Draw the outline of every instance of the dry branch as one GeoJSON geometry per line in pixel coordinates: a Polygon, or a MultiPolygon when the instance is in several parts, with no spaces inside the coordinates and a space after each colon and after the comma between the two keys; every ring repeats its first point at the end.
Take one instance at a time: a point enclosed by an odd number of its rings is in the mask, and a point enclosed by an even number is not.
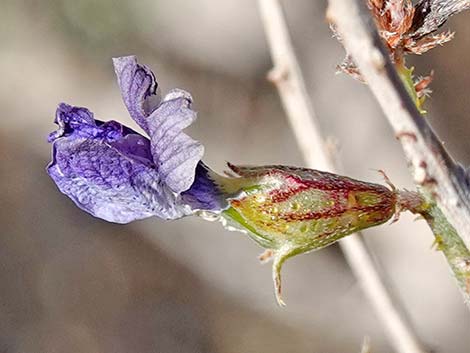
{"type": "Polygon", "coordinates": [[[463,169],[457,165],[444,148],[441,142],[427,122],[421,115],[405,89],[392,64],[377,32],[374,24],[362,0],[330,0],[330,7],[328,13],[328,17],[336,26],[341,35],[345,48],[352,58],[377,99],[402,145],[416,184],[425,191],[431,194],[449,221],[454,227],[469,249],[470,247],[470,205],[469,190],[463,169]]]}
{"type": "MultiPolygon", "coordinates": [[[[268,77],[276,85],[289,121],[308,167],[334,172],[335,168],[320,132],[314,110],[307,92],[298,62],[293,49],[282,9],[278,0],[259,0],[258,2],[262,19],[270,48],[274,67],[268,77]]],[[[414,331],[397,302],[393,300],[380,272],[373,260],[360,235],[356,234],[344,239],[339,242],[349,264],[376,312],[397,351],[404,353],[420,353],[424,352],[414,331]]]]}
{"type": "Polygon", "coordinates": [[[341,36],[343,44],[381,106],[403,148],[416,185],[429,201],[431,208],[425,217],[434,233],[438,244],[443,252],[456,279],[465,302],[470,307],[470,200],[468,178],[463,168],[454,162],[426,120],[418,111],[414,102],[406,90],[393,65],[378,33],[376,27],[364,2],[360,0],[329,0],[328,19],[333,22],[341,36]]]}

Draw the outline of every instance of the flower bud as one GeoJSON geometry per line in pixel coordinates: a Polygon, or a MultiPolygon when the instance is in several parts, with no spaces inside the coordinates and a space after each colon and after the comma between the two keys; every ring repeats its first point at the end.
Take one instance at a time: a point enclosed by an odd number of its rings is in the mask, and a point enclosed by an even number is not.
{"type": "Polygon", "coordinates": [[[269,250],[266,254],[273,254],[273,277],[276,289],[276,299],[282,306],[280,273],[283,262],[289,257],[328,246],[346,235],[386,222],[395,214],[397,206],[397,192],[381,185],[359,181],[346,177],[310,169],[279,166],[251,167],[229,165],[232,171],[238,174],[238,178],[227,179],[226,190],[242,190],[229,200],[230,208],[224,212],[224,217],[229,219],[231,225],[241,227],[260,245],[269,250]]]}

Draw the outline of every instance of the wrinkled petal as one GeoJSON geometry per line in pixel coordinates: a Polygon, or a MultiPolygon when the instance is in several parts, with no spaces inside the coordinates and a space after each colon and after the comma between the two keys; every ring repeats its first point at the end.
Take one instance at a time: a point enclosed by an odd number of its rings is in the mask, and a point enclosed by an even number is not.
{"type": "Polygon", "coordinates": [[[58,110],[58,123],[60,128],[55,137],[53,148],[53,159],[48,168],[48,172],[62,192],[71,198],[79,207],[97,217],[116,223],[127,223],[134,220],[154,216],[166,219],[175,219],[191,213],[190,206],[182,204],[179,197],[166,187],[156,170],[151,157],[149,140],[114,121],[105,123],[88,120],[80,124],[82,116],[78,114],[63,114],[64,109],[74,113],[85,111],[80,108],[61,105],[58,110]]]}
{"type": "Polygon", "coordinates": [[[227,196],[222,192],[217,180],[218,176],[207,166],[203,162],[199,162],[196,169],[195,179],[189,190],[185,191],[181,195],[184,202],[190,205],[193,210],[197,210],[220,211],[228,208],[227,196]]]}
{"type": "Polygon", "coordinates": [[[204,150],[203,146],[182,131],[196,119],[196,114],[190,107],[192,99],[189,93],[181,90],[173,90],[161,101],[157,93],[158,86],[153,74],[147,67],[138,64],[134,55],[112,59],[124,102],[131,116],[149,134],[149,139],[114,121],[104,122],[94,119],[93,114],[86,108],[71,106],[63,103],[58,106],[55,122],[59,125],[58,130],[50,134],[49,141],[53,143],[53,159],[47,170],[61,191],[67,195],[82,209],[96,216],[112,222],[125,223],[138,219],[155,216],[165,219],[175,219],[202,210],[220,212],[228,207],[226,197],[215,180],[217,175],[201,162],[204,150]]]}
{"type": "Polygon", "coordinates": [[[72,131],[76,131],[77,133],[84,132],[87,130],[92,133],[93,128],[97,126],[93,117],[93,113],[87,109],[82,107],[75,107],[64,103],[60,103],[56,112],[56,116],[54,122],[59,126],[58,130],[51,133],[48,138],[48,142],[52,142],[59,137],[65,135],[69,135],[72,131]]]}
{"type": "Polygon", "coordinates": [[[127,56],[125,57],[113,58],[114,67],[123,100],[131,116],[141,128],[148,132],[148,121],[147,117],[151,114],[158,105],[159,101],[157,91],[158,85],[151,70],[144,65],[138,64],[135,56],[127,56]]]}
{"type": "Polygon", "coordinates": [[[415,7],[415,13],[412,26],[410,31],[410,35],[417,38],[424,36],[435,31],[446,22],[449,17],[462,11],[470,8],[470,0],[421,0],[415,7]]]}
{"type": "Polygon", "coordinates": [[[196,118],[196,114],[190,107],[192,102],[192,98],[190,94],[182,90],[172,90],[164,99],[158,108],[149,116],[148,123],[149,134],[151,138],[151,148],[154,162],[159,173],[165,183],[173,192],[178,193],[188,190],[194,181],[196,167],[204,153],[204,148],[199,142],[194,140],[184,133],[182,130],[189,126],[196,118]]]}
{"type": "Polygon", "coordinates": [[[146,138],[136,133],[130,133],[116,140],[117,141],[108,142],[108,144],[123,155],[131,158],[153,168],[155,167],[152,158],[150,150],[150,141],[146,138]]]}

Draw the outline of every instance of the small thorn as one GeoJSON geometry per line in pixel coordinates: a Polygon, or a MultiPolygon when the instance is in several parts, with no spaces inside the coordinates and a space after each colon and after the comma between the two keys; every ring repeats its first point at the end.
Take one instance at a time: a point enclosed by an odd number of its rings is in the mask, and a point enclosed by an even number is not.
{"type": "Polygon", "coordinates": [[[391,219],[390,225],[395,223],[399,221],[401,212],[399,209],[397,209],[394,215],[392,221],[391,219]]]}
{"type": "Polygon", "coordinates": [[[278,85],[283,82],[287,81],[289,77],[289,70],[287,66],[285,65],[280,65],[275,67],[270,71],[268,72],[267,77],[268,81],[272,82],[273,84],[278,85]]]}
{"type": "Polygon", "coordinates": [[[382,176],[383,177],[385,182],[391,189],[391,190],[395,192],[397,190],[395,186],[391,181],[384,171],[382,169],[378,169],[380,170],[377,170],[382,176]]]}

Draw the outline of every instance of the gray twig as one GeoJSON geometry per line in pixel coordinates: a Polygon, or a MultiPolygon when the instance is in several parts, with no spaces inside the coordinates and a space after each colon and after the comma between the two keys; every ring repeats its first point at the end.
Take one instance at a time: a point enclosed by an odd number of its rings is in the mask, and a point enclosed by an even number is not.
{"type": "Polygon", "coordinates": [[[402,83],[376,29],[375,25],[363,1],[359,0],[329,0],[330,6],[328,13],[329,20],[334,23],[341,36],[343,44],[359,69],[364,79],[377,99],[402,145],[416,185],[431,203],[431,209],[425,216],[436,237],[436,241],[441,247],[458,284],[465,301],[470,306],[470,198],[468,178],[463,168],[454,162],[426,120],[418,111],[414,103],[402,83]]]}
{"type": "Polygon", "coordinates": [[[378,101],[402,145],[416,184],[425,191],[432,195],[448,220],[454,227],[470,250],[470,200],[467,180],[462,168],[457,165],[444,148],[441,142],[427,122],[418,111],[414,103],[406,91],[391,62],[369,14],[362,0],[329,0],[330,6],[328,13],[329,19],[336,25],[346,49],[351,56],[378,101]]]}
{"type": "MultiPolygon", "coordinates": [[[[284,15],[278,0],[258,0],[261,15],[270,48],[274,67],[267,77],[277,86],[286,113],[306,163],[309,167],[334,172],[336,168],[330,157],[320,132],[314,110],[308,95],[298,62],[292,46],[284,15]]],[[[391,343],[395,346],[398,352],[407,353],[420,353],[424,352],[418,339],[412,327],[402,313],[403,312],[398,303],[393,300],[389,290],[383,280],[379,270],[373,260],[360,235],[356,234],[343,239],[340,243],[342,249],[348,262],[389,335],[391,343]]]]}

